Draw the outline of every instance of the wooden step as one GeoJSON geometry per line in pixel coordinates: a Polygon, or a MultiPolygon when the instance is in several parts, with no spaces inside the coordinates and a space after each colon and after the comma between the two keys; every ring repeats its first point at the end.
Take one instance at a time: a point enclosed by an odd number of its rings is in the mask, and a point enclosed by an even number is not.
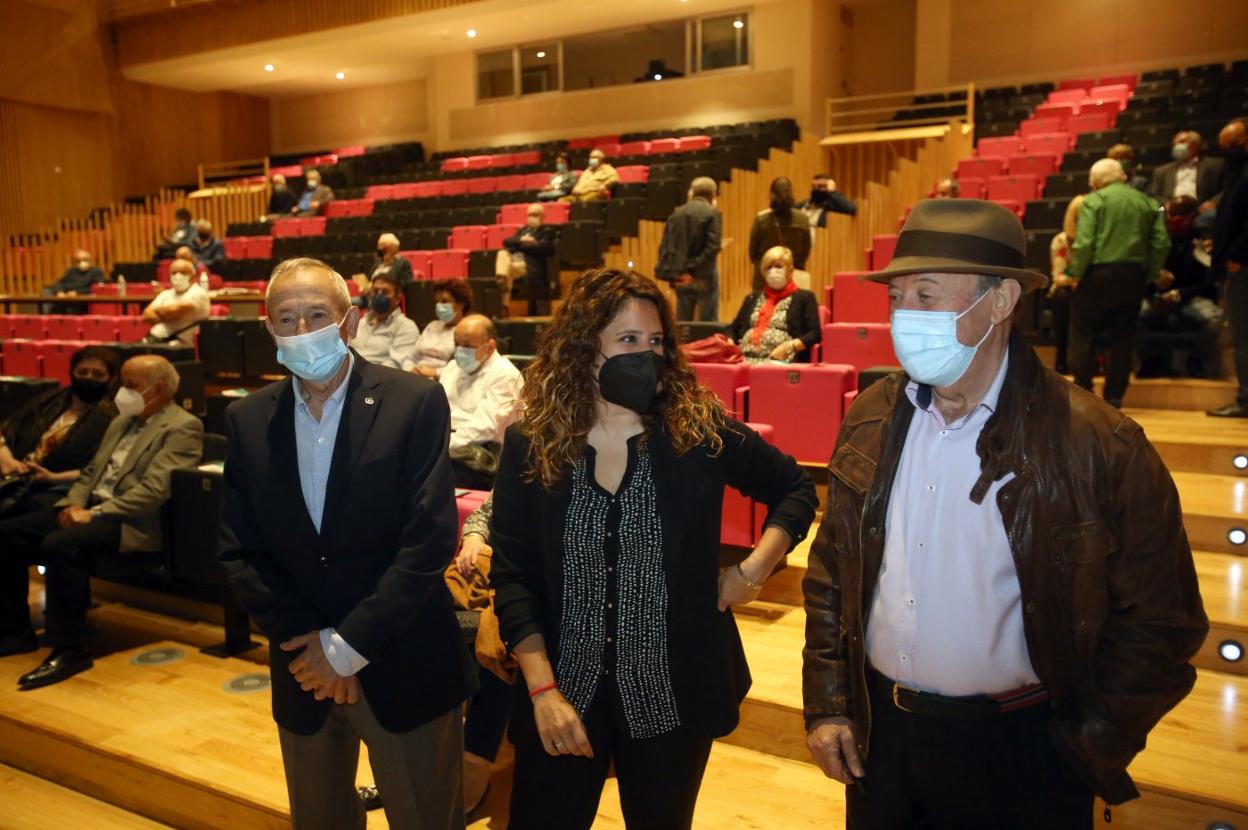
{"type": "MultiPolygon", "coordinates": [[[[1136,409],[1154,409],[1185,410],[1202,412],[1234,402],[1237,388],[1235,382],[1224,380],[1209,380],[1186,378],[1158,378],[1136,379],[1132,378],[1123,402],[1124,407],[1136,409]]],[[[1094,393],[1102,396],[1104,380],[1102,376],[1094,379],[1094,393]]]]}
{"type": "Polygon", "coordinates": [[[1182,504],[1184,523],[1190,543],[1193,549],[1248,555],[1248,482],[1243,477],[1210,474],[1174,472],[1173,476],[1182,504]]]}
{"type": "Polygon", "coordinates": [[[1209,473],[1233,476],[1248,476],[1248,419],[1212,418],[1200,412],[1157,409],[1126,409],[1126,413],[1139,423],[1169,469],[1174,472],[1209,473]],[[1241,457],[1242,468],[1236,466],[1236,457],[1241,457]]]}
{"type": "Polygon", "coordinates": [[[1214,669],[1248,677],[1248,593],[1245,589],[1245,572],[1248,568],[1248,560],[1233,554],[1197,551],[1194,555],[1197,574],[1205,610],[1210,622],[1210,631],[1200,651],[1192,661],[1198,668],[1214,669]],[[1238,645],[1240,657],[1236,660],[1227,660],[1220,652],[1220,645],[1227,641],[1238,645]]]}
{"type": "Polygon", "coordinates": [[[92,828],[96,830],[165,830],[169,825],[161,824],[8,766],[0,765],[0,823],[7,830],[48,830],[52,828],[92,828]]]}

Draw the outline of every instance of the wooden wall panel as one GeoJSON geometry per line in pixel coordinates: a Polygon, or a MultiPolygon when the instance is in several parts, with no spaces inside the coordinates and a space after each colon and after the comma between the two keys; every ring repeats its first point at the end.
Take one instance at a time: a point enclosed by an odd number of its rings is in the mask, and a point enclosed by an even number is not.
{"type": "Polygon", "coordinates": [[[427,79],[413,79],[388,84],[325,94],[273,99],[271,106],[271,133],[274,153],[315,151],[362,143],[382,144],[416,140],[427,141],[431,130],[427,79]]]}
{"type": "Polygon", "coordinates": [[[29,0],[0,0],[0,99],[78,110],[109,111],[112,107],[109,83],[108,49],[103,29],[95,13],[95,3],[88,0],[59,5],[29,0]]]}

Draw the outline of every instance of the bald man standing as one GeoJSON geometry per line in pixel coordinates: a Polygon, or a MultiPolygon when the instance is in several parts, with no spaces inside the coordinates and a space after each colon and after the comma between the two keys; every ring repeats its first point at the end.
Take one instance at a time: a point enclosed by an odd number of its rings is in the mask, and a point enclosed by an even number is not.
{"type": "MultiPolygon", "coordinates": [[[[27,690],[58,683],[93,666],[86,640],[86,617],[90,602],[90,575],[98,556],[123,552],[154,552],[163,549],[160,510],[169,497],[171,472],[200,462],[204,432],[200,421],[173,402],[180,382],[176,369],[163,356],[145,355],[132,358],[121,367],[121,383],[115,399],[119,415],[112,421],[92,460],[68,492],[52,509],[0,523],[0,537],[4,542],[0,563],[5,570],[37,563],[46,566],[45,640],[53,649],[40,666],[19,678],[19,689],[27,690]]],[[[25,631],[0,630],[0,656],[34,650],[34,633],[30,626],[26,593],[6,590],[12,581],[6,574],[0,577],[0,612],[6,628],[21,628],[20,620],[25,617],[25,631]]]]}
{"type": "Polygon", "coordinates": [[[232,404],[226,412],[228,447],[219,555],[241,603],[269,638],[273,696],[294,828],[364,829],[365,817],[354,787],[360,740],[364,740],[390,827],[428,830],[463,829],[461,704],[476,686],[476,668],[463,643],[443,574],[457,548],[457,517],[447,449],[451,416],[442,387],[417,375],[368,363],[346,347],[360,323],[343,278],[322,262],[301,257],[278,264],[269,283],[265,305],[278,359],[293,375],[232,404]]]}

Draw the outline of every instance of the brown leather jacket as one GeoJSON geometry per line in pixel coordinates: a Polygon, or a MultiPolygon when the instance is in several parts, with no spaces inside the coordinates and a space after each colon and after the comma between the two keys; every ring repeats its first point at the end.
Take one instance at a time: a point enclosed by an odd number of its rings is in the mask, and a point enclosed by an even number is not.
{"type": "MultiPolygon", "coordinates": [[[[979,504],[992,482],[1012,472],[1016,477],[999,490],[997,500],[1018,571],[1027,646],[1032,665],[1049,691],[1054,712],[1049,733],[1061,752],[1105,801],[1113,805],[1139,796],[1125,770],[1157,721],[1192,689],[1196,671],[1188,664],[1208,632],[1176,488],[1166,468],[1137,423],[1044,367],[1017,331],[1009,343],[1009,369],[996,412],[984,426],[977,447],[983,474],[968,497],[979,504]]],[[[882,561],[888,499],[914,409],[903,389],[908,379],[901,372],[863,391],[845,418],[830,465],[828,502],[803,584],[807,617],[803,678],[806,725],[828,716],[847,716],[855,723],[857,746],[864,759],[870,747],[871,713],[865,686],[865,626],[882,561]]]]}

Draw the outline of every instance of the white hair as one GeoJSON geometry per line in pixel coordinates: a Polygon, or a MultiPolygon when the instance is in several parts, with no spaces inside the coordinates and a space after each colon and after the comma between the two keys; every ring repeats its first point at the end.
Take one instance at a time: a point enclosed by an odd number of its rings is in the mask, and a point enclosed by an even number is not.
{"type": "Polygon", "coordinates": [[[327,272],[336,278],[334,282],[336,296],[343,308],[349,310],[351,303],[351,296],[345,279],[329,265],[319,260],[308,257],[300,257],[282,261],[274,269],[266,286],[265,299],[266,312],[269,310],[269,299],[273,286],[277,279],[302,269],[319,270],[327,272]]]}
{"type": "Polygon", "coordinates": [[[1089,175],[1089,186],[1094,189],[1098,189],[1115,182],[1127,181],[1126,174],[1120,162],[1116,159],[1104,158],[1092,164],[1089,175]]]}
{"type": "Polygon", "coordinates": [[[396,249],[400,247],[400,241],[395,233],[387,232],[381,234],[378,239],[378,245],[393,245],[396,249]]]}

